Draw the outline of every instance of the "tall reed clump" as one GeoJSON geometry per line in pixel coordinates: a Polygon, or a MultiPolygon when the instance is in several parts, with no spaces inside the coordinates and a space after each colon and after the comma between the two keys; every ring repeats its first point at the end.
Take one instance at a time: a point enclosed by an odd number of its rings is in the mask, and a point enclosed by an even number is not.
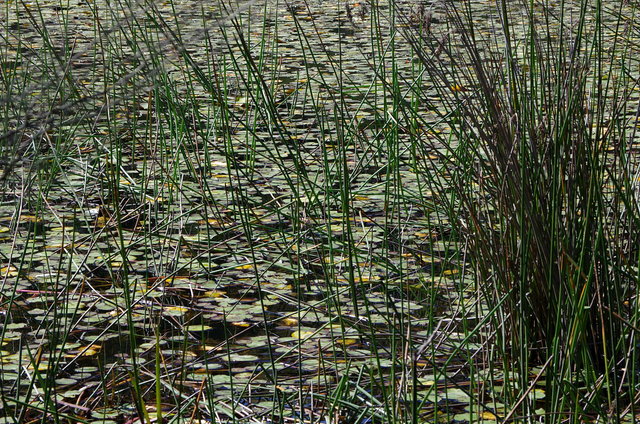
{"type": "Polygon", "coordinates": [[[630,7],[618,1],[612,10],[599,0],[576,2],[513,2],[498,0],[488,16],[496,16],[494,23],[481,14],[478,3],[445,1],[442,9],[425,12],[427,23],[431,13],[446,13],[448,25],[439,35],[435,24],[422,24],[422,31],[406,34],[439,92],[451,130],[447,138],[441,137],[454,188],[453,211],[476,271],[479,290],[491,313],[494,358],[502,360],[505,404],[513,406],[508,417],[533,416],[541,402],[528,401],[536,383],[546,382],[545,410],[550,421],[581,421],[590,417],[621,417],[632,411],[636,398],[637,373],[635,349],[638,325],[638,229],[636,129],[638,121],[631,95],[638,88],[631,70],[637,67],[637,45],[632,42],[633,15],[630,7]]]}

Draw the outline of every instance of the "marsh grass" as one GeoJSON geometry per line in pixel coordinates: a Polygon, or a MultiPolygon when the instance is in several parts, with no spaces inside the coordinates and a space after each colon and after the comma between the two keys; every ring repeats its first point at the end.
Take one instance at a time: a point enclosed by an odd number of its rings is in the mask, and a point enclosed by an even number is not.
{"type": "Polygon", "coordinates": [[[544,382],[546,401],[549,421],[618,420],[636,404],[636,333],[638,208],[634,178],[639,163],[634,153],[638,83],[631,69],[635,66],[630,35],[633,23],[622,3],[614,5],[595,2],[551,4],[543,2],[497,2],[497,17],[490,33],[478,26],[472,3],[444,5],[451,24],[451,37],[445,45],[433,40],[433,35],[413,37],[411,42],[430,76],[440,82],[456,144],[450,144],[445,154],[451,162],[455,195],[451,219],[459,222],[461,235],[468,239],[468,249],[482,299],[495,310],[490,322],[495,335],[490,340],[495,359],[502,362],[505,375],[512,374],[511,384],[504,383],[503,394],[513,408],[506,417],[533,417],[537,404],[526,400],[536,381],[544,382]]]}
{"type": "Polygon", "coordinates": [[[5,422],[424,422],[633,420],[636,391],[637,178],[633,7],[621,4],[615,11],[597,2],[501,4],[497,10],[465,2],[270,3],[262,2],[200,4],[200,10],[183,4],[127,1],[74,7],[66,2],[7,3],[3,9],[1,137],[6,169],[2,208],[2,378],[2,415],[5,422]]]}

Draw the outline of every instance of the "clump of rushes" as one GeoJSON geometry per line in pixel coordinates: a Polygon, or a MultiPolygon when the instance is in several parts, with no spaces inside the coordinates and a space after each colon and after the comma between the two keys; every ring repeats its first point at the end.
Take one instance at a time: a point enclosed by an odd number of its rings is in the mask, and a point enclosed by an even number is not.
{"type": "Polygon", "coordinates": [[[478,14],[474,1],[443,3],[451,26],[441,29],[447,36],[415,32],[407,35],[433,83],[439,85],[450,133],[440,138],[454,188],[452,219],[456,219],[476,270],[478,288],[492,315],[494,351],[502,361],[505,403],[512,406],[507,417],[531,416],[543,405],[550,422],[620,417],[633,412],[637,382],[636,356],[639,223],[636,174],[639,159],[632,153],[637,121],[636,105],[630,102],[630,94],[638,87],[629,70],[637,67],[637,46],[631,43],[630,29],[634,27],[632,10],[621,1],[612,8],[597,0],[579,2],[497,2],[499,20],[490,24],[478,14]],[[534,388],[546,388],[545,403],[530,401],[534,388]]]}

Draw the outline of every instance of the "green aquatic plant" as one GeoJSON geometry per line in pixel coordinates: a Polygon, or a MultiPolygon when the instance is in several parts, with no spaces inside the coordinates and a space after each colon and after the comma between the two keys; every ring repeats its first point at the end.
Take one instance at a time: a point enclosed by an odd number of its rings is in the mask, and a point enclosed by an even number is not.
{"type": "Polygon", "coordinates": [[[0,143],[7,164],[0,204],[0,422],[233,422],[388,423],[629,420],[634,416],[637,246],[635,106],[637,34],[632,4],[605,5],[597,2],[521,3],[390,1],[294,1],[198,2],[134,0],[81,2],[3,2],[0,24],[0,143]]]}
{"type": "Polygon", "coordinates": [[[531,381],[545,381],[547,420],[579,422],[590,417],[619,417],[633,410],[636,399],[636,347],[638,271],[638,226],[639,222],[636,176],[639,162],[635,152],[637,119],[634,95],[638,82],[631,71],[636,65],[635,46],[630,39],[634,11],[621,3],[611,6],[600,1],[570,2],[497,2],[497,17],[489,24],[479,22],[475,2],[442,2],[449,24],[446,44],[419,34],[410,38],[416,54],[430,76],[440,84],[447,121],[451,127],[451,138],[439,140],[446,146],[444,156],[449,160],[454,190],[451,219],[457,221],[460,235],[466,239],[481,296],[493,311],[492,323],[495,359],[501,361],[504,372],[514,375],[503,394],[514,406],[508,417],[534,415],[538,405],[525,397],[533,388],[531,381]]]}

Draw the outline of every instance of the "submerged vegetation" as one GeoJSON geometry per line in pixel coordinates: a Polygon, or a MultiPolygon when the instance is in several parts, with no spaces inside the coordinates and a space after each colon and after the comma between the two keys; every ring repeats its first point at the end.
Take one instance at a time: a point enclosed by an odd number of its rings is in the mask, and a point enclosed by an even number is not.
{"type": "Polygon", "coordinates": [[[569,1],[246,1],[4,1],[0,20],[0,135],[3,174],[0,210],[0,423],[225,423],[634,422],[638,417],[638,290],[640,247],[638,191],[639,39],[635,2],[569,1]]]}

